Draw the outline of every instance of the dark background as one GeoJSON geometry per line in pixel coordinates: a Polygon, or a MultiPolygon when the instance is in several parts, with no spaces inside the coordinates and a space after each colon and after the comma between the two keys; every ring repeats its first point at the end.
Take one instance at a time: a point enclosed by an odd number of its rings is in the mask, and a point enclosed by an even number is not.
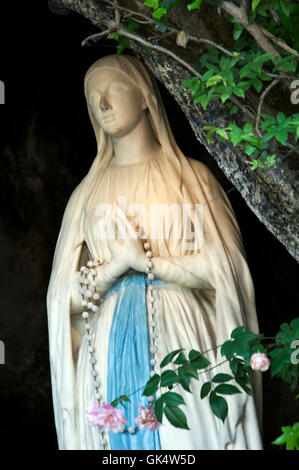
{"type": "MultiPolygon", "coordinates": [[[[0,337],[6,348],[6,364],[0,366],[0,442],[5,450],[57,450],[51,396],[48,350],[47,319],[45,300],[54,250],[64,209],[72,191],[87,172],[96,153],[95,139],[88,116],[83,90],[83,78],[88,67],[101,56],[115,52],[113,41],[106,40],[98,47],[81,48],[81,41],[96,30],[87,21],[77,15],[57,16],[50,12],[46,0],[42,2],[19,2],[16,13],[15,4],[0,7],[0,45],[1,49],[0,78],[6,85],[6,104],[0,107],[0,146],[1,168],[0,176],[1,208],[0,232],[1,254],[0,286],[1,290],[0,337]]],[[[240,226],[256,291],[256,299],[260,330],[267,336],[275,335],[281,323],[290,321],[298,315],[298,264],[252,213],[236,190],[231,190],[229,196],[240,226]]],[[[280,433],[280,426],[292,424],[298,418],[299,413],[295,406],[294,394],[286,385],[264,373],[264,449],[277,449],[270,444],[280,433]]],[[[199,159],[209,166],[224,188],[229,191],[232,186],[203,147],[198,143],[185,117],[165,88],[160,87],[175,138],[185,155],[199,159]]]]}

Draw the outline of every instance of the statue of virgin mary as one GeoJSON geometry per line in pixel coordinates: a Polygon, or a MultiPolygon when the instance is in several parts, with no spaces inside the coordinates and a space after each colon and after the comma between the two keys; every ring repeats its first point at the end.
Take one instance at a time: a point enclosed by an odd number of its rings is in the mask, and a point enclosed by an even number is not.
{"type": "MultiPolygon", "coordinates": [[[[189,429],[176,428],[164,417],[160,428],[153,431],[146,429],[120,433],[107,432],[104,441],[97,428],[90,426],[85,412],[92,407],[95,399],[94,378],[90,372],[89,349],[78,291],[79,268],[89,260],[105,260],[98,268],[98,289],[102,298],[99,308],[90,320],[98,375],[96,379],[102,402],[110,403],[121,395],[128,395],[141,388],[139,392],[132,395],[127,407],[128,426],[133,427],[139,404],[147,405],[141,389],[150,377],[151,371],[161,373],[160,362],[169,352],[177,349],[209,351],[206,356],[213,363],[224,362],[218,346],[229,338],[232,330],[240,325],[257,334],[258,328],[253,285],[237,221],[229,200],[210,170],[201,162],[185,156],[175,142],[155,80],[140,60],[128,55],[111,56],[98,60],[87,71],[84,83],[88,111],[97,141],[97,154],[88,173],[74,190],[66,207],[56,247],[47,297],[50,360],[53,404],[59,449],[95,450],[100,449],[124,449],[223,450],[262,449],[260,429],[261,415],[261,376],[256,372],[253,380],[254,396],[243,393],[227,396],[228,414],[224,423],[213,414],[208,399],[200,399],[201,384],[211,379],[210,371],[203,371],[199,381],[191,380],[191,394],[180,386],[177,390],[182,396],[189,429]],[[150,316],[148,271],[141,236],[133,240],[110,240],[101,236],[111,209],[117,202],[127,220],[134,220],[146,235],[146,244],[150,246],[156,314],[154,324],[150,316]],[[178,227],[185,227],[187,219],[191,221],[191,232],[201,226],[201,237],[192,237],[184,230],[178,235],[178,227]],[[150,325],[154,326],[155,360],[151,360],[151,338],[150,325]],[[167,225],[166,236],[159,236],[167,225]]],[[[226,362],[218,366],[216,372],[231,373],[226,362]]]]}

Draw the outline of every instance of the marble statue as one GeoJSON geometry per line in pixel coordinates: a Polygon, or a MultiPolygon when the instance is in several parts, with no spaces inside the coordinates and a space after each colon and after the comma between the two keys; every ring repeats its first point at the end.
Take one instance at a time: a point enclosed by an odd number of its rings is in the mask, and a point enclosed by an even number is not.
{"type": "MultiPolygon", "coordinates": [[[[152,371],[159,373],[159,365],[163,356],[176,349],[209,351],[206,355],[212,363],[224,361],[218,349],[211,349],[228,339],[232,330],[241,325],[254,332],[258,332],[254,290],[236,217],[225,193],[209,169],[201,162],[185,156],[175,142],[155,80],[140,61],[129,55],[109,55],[95,62],[86,73],[84,86],[89,116],[93,126],[97,143],[97,154],[88,173],[74,190],[66,207],[55,252],[47,298],[50,358],[53,404],[59,449],[101,449],[99,429],[88,424],[85,411],[92,407],[95,400],[93,378],[90,371],[87,335],[84,326],[79,286],[80,268],[90,260],[105,260],[97,269],[96,288],[102,298],[99,307],[90,320],[98,374],[97,378],[102,402],[110,403],[121,394],[129,394],[146,383],[152,371]],[[148,259],[144,250],[144,243],[150,244],[156,315],[153,327],[149,304],[148,259]],[[137,236],[119,237],[122,228],[134,223],[137,236]],[[151,362],[150,344],[155,344],[155,360],[151,362]],[[111,216],[117,208],[120,214],[119,221],[111,216]],[[150,336],[150,326],[155,333],[150,336]]],[[[180,386],[177,390],[185,400],[184,411],[187,417],[189,430],[176,428],[164,418],[158,431],[136,430],[136,434],[107,432],[105,449],[146,449],[223,450],[262,449],[261,430],[261,382],[259,373],[255,373],[253,381],[254,396],[242,393],[226,397],[229,407],[228,415],[224,423],[212,413],[208,399],[200,399],[201,385],[211,377],[209,371],[202,373],[200,381],[192,380],[191,394],[180,386]]],[[[129,425],[133,426],[132,418],[137,412],[137,402],[146,403],[140,391],[128,406],[129,425]]],[[[231,372],[226,363],[218,366],[217,372],[231,372]]]]}

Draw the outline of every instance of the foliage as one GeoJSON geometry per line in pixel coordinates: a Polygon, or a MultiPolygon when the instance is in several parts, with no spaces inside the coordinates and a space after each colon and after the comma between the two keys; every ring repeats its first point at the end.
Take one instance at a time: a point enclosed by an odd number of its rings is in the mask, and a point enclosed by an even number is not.
{"type": "MultiPolygon", "coordinates": [[[[160,369],[165,369],[160,375],[156,373],[152,376],[143,389],[143,395],[152,399],[154,403],[154,410],[158,421],[162,423],[164,416],[175,427],[189,429],[185,412],[181,407],[185,405],[183,397],[172,389],[181,386],[187,393],[192,393],[191,386],[192,379],[200,381],[200,375],[205,374],[205,379],[201,381],[200,399],[208,398],[210,407],[214,415],[224,423],[229,411],[226,396],[244,393],[252,395],[251,380],[253,371],[252,356],[257,353],[270,356],[271,361],[268,360],[272,377],[278,377],[295,389],[299,378],[299,358],[294,361],[294,342],[299,346],[299,317],[289,323],[283,323],[275,337],[271,338],[245,330],[243,326],[238,327],[233,330],[229,339],[222,344],[208,351],[220,349],[220,354],[224,360],[213,365],[204,355],[209,351],[201,352],[191,349],[187,357],[183,348],[172,351],[160,362],[160,369]],[[225,372],[211,373],[214,369],[225,363],[229,365],[230,373],[225,372]],[[268,343],[269,339],[273,343],[268,343]]],[[[298,449],[299,443],[299,422],[292,426],[282,427],[283,434],[272,443],[278,445],[286,444],[286,449],[298,449]]],[[[123,395],[114,401],[112,406],[129,401],[129,396],[123,395]]],[[[295,351],[299,357],[299,349],[295,351]]]]}
{"type": "MultiPolygon", "coordinates": [[[[250,9],[247,13],[249,24],[255,23],[265,28],[272,37],[268,40],[280,56],[264,51],[261,44],[257,43],[242,23],[235,17],[230,16],[222,17],[233,25],[232,34],[235,41],[232,51],[224,50],[223,45],[205,44],[198,50],[198,58],[194,64],[194,76],[182,83],[180,89],[190,89],[193,102],[206,110],[210,102],[219,100],[228,108],[231,115],[240,112],[239,117],[250,117],[246,111],[249,93],[254,94],[259,98],[260,109],[251,111],[251,118],[240,127],[233,123],[228,123],[223,129],[207,125],[202,130],[208,130],[207,141],[211,143],[212,138],[229,141],[246,155],[246,161],[252,169],[270,167],[276,163],[278,157],[272,149],[277,144],[291,149],[288,153],[296,151],[294,147],[299,135],[299,126],[298,113],[287,116],[282,112],[267,114],[261,112],[264,101],[271,88],[283,83],[285,87],[289,86],[290,80],[295,80],[298,73],[298,56],[291,52],[299,49],[299,30],[296,25],[299,21],[299,4],[288,0],[252,0],[250,9]]],[[[204,3],[219,10],[224,2],[216,0],[145,0],[144,4],[150,11],[154,29],[162,35],[172,30],[169,22],[172,10],[178,8],[193,15],[196,10],[200,13],[204,3]]],[[[113,31],[108,37],[118,40],[117,54],[121,53],[126,47],[130,47],[130,40],[113,31]]],[[[125,28],[129,31],[135,32],[140,29],[141,24],[137,16],[126,20],[125,28]]],[[[188,40],[188,30],[183,30],[185,41],[179,45],[186,47],[188,40]]]]}
{"type": "Polygon", "coordinates": [[[285,444],[286,446],[286,450],[299,450],[299,422],[297,422],[292,426],[286,426],[281,428],[283,434],[280,436],[274,441],[272,443],[276,445],[281,445],[285,444]]]}

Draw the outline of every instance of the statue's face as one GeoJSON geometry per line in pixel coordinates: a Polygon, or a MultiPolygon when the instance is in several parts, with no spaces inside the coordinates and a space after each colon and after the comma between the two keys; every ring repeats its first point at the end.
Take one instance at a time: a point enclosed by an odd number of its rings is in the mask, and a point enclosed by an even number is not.
{"type": "Polygon", "coordinates": [[[115,70],[104,69],[93,73],[89,78],[87,84],[87,98],[93,114],[99,126],[103,129],[105,133],[114,137],[121,137],[129,133],[138,125],[147,106],[144,98],[140,90],[129,81],[124,74],[115,70]]]}

